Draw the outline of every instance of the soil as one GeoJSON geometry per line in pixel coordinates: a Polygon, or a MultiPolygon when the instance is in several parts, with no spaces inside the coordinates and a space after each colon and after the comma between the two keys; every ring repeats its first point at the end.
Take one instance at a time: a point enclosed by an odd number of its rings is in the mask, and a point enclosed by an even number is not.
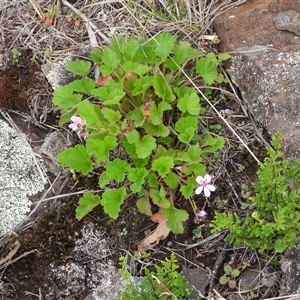
{"type": "MultiPolygon", "coordinates": [[[[16,245],[16,241],[20,243],[20,248],[9,264],[0,265],[2,272],[0,284],[0,294],[3,299],[82,299],[91,293],[96,284],[93,275],[100,276],[96,268],[98,261],[118,267],[119,257],[127,252],[134,253],[140,241],[150,232],[155,229],[155,225],[149,218],[138,213],[135,204],[137,199],[133,198],[125,203],[117,220],[110,220],[99,206],[81,221],[76,220],[75,215],[76,206],[80,195],[72,195],[44,203],[30,221],[10,235],[1,239],[0,258],[6,257],[16,245]],[[87,226],[104,238],[110,251],[105,257],[85,252],[78,246],[84,238],[87,226]],[[60,276],[58,271],[74,265],[83,267],[75,274],[60,276]],[[72,290],[72,281],[76,286],[72,290]],[[79,276],[82,269],[83,275],[79,276]]],[[[198,266],[207,270],[216,272],[214,288],[226,295],[231,294],[227,287],[223,287],[218,284],[218,279],[222,272],[223,263],[233,260],[235,266],[239,266],[245,261],[249,262],[249,268],[264,267],[268,260],[255,255],[245,247],[234,249],[222,239],[217,239],[209,244],[187,249],[184,245],[190,245],[196,242],[193,231],[200,225],[194,224],[193,211],[188,201],[181,199],[176,199],[177,206],[188,211],[190,218],[185,224],[184,234],[178,235],[171,234],[150,251],[151,260],[155,262],[163,260],[173,252],[177,253],[180,267],[194,268],[198,266]],[[216,265],[225,249],[226,254],[222,259],[218,269],[216,265]]],[[[38,145],[48,132],[53,130],[46,126],[37,126],[36,121],[44,107],[52,107],[49,92],[50,87],[42,73],[38,62],[32,60],[32,50],[22,50],[21,56],[17,59],[11,58],[4,71],[0,71],[0,106],[4,109],[25,112],[31,116],[30,122],[23,125],[22,131],[34,133],[40,140],[33,139],[34,146],[38,145]],[[38,105],[27,102],[28,96],[41,95],[41,90],[47,92],[38,105]]],[[[225,125],[219,132],[230,142],[219,158],[217,165],[209,164],[218,178],[216,191],[211,198],[206,210],[208,214],[207,219],[201,224],[203,239],[210,236],[209,224],[214,215],[214,211],[219,210],[221,206],[234,210],[245,200],[242,196],[242,183],[248,186],[256,179],[257,163],[253,158],[240,144],[225,125]]],[[[249,145],[261,162],[265,156],[265,146],[255,134],[250,120],[244,116],[242,109],[235,99],[227,97],[225,101],[221,100],[216,106],[219,111],[229,108],[239,117],[230,119],[233,124],[240,132],[249,134],[249,145]]],[[[88,179],[78,175],[75,180],[66,173],[60,177],[58,185],[63,187],[59,194],[74,193],[86,189],[97,190],[98,174],[91,175],[88,179]]],[[[45,116],[45,125],[57,125],[57,113],[52,111],[45,116]]],[[[198,207],[204,207],[205,197],[196,198],[198,207]]],[[[216,116],[211,111],[208,124],[215,124],[216,116]]],[[[136,261],[134,275],[138,275],[142,265],[136,261]]],[[[55,175],[49,173],[49,179],[54,181],[55,175]]],[[[214,98],[220,98],[220,92],[216,92],[214,98]]],[[[11,113],[16,121],[20,118],[11,113]]],[[[268,140],[267,133],[262,134],[268,140]]],[[[275,295],[271,289],[269,295],[275,295]]]]}

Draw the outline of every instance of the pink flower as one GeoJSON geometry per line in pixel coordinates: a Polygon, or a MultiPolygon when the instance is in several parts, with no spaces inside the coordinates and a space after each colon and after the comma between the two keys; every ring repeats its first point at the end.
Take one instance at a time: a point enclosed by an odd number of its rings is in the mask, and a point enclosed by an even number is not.
{"type": "Polygon", "coordinates": [[[69,128],[75,131],[77,131],[77,134],[80,139],[83,137],[85,140],[88,136],[87,127],[84,121],[79,116],[75,115],[71,117],[71,121],[74,123],[69,124],[69,128]],[[79,132],[78,130],[79,128],[79,132]]]}
{"type": "Polygon", "coordinates": [[[203,190],[206,197],[210,197],[211,193],[211,192],[216,190],[215,186],[214,186],[208,183],[210,183],[212,178],[210,175],[206,174],[204,177],[204,179],[202,176],[198,176],[196,179],[197,184],[198,182],[198,187],[195,192],[196,195],[199,195],[203,190]]]}
{"type": "Polygon", "coordinates": [[[204,221],[207,215],[207,213],[203,210],[199,210],[201,209],[196,208],[194,212],[195,214],[194,223],[198,224],[203,221],[204,221]]]}
{"type": "Polygon", "coordinates": [[[71,129],[75,131],[78,129],[81,129],[83,125],[82,119],[78,116],[75,115],[71,117],[71,121],[74,122],[70,124],[69,127],[71,129]]]}

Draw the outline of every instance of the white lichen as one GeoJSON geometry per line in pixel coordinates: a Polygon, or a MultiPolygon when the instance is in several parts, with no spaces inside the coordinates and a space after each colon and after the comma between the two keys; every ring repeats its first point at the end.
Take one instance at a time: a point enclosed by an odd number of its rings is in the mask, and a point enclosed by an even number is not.
{"type": "Polygon", "coordinates": [[[0,160],[0,234],[4,234],[13,230],[19,223],[23,221],[30,209],[31,203],[27,196],[30,195],[34,195],[43,190],[46,182],[45,178],[37,166],[32,150],[22,134],[18,132],[14,129],[8,126],[6,122],[0,120],[0,141],[1,145],[0,160]]]}

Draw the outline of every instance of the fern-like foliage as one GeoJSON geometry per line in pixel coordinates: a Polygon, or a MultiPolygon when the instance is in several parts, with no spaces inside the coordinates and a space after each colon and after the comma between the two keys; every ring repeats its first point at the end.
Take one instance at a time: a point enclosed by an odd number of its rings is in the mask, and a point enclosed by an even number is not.
{"type": "Polygon", "coordinates": [[[188,282],[185,277],[178,272],[179,266],[174,253],[172,253],[169,259],[167,258],[162,262],[162,266],[155,265],[155,271],[151,271],[145,267],[145,274],[144,278],[138,286],[134,286],[131,282],[131,275],[127,269],[127,267],[123,257],[120,258],[120,263],[122,267],[121,273],[124,279],[128,281],[129,283],[125,291],[118,297],[112,300],[153,300],[157,299],[164,300],[177,300],[182,299],[199,300],[199,297],[193,298],[191,296],[193,289],[188,287],[188,282]]]}
{"type": "Polygon", "coordinates": [[[253,212],[248,212],[245,217],[241,217],[236,213],[225,212],[216,214],[212,224],[212,231],[215,232],[225,229],[229,229],[229,233],[225,240],[237,246],[244,244],[249,245],[251,249],[258,249],[262,250],[273,249],[278,252],[283,252],[286,248],[295,244],[300,228],[299,222],[300,218],[300,162],[295,160],[290,160],[284,159],[281,150],[281,136],[277,132],[272,139],[272,148],[267,149],[268,156],[261,164],[257,173],[258,181],[253,184],[255,195],[249,199],[254,205],[253,212]]]}

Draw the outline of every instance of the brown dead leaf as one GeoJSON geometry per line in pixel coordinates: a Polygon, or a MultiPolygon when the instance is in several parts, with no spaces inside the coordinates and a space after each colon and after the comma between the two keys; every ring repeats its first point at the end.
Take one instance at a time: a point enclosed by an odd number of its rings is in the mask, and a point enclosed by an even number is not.
{"type": "Polygon", "coordinates": [[[112,80],[112,76],[108,75],[109,76],[100,76],[96,81],[96,83],[97,87],[104,86],[105,86],[105,85],[108,81],[112,80]]]}
{"type": "Polygon", "coordinates": [[[46,17],[44,23],[46,26],[50,27],[53,23],[53,18],[51,17],[46,17]]]}
{"type": "Polygon", "coordinates": [[[154,222],[159,223],[163,222],[164,220],[162,216],[162,208],[159,208],[158,212],[157,212],[151,216],[151,220],[154,222]]]}
{"type": "Polygon", "coordinates": [[[76,27],[80,27],[81,23],[80,19],[76,19],[75,21],[75,25],[76,27]]]}
{"type": "Polygon", "coordinates": [[[166,224],[167,220],[163,219],[162,216],[162,208],[160,208],[158,212],[153,215],[152,214],[151,220],[158,223],[158,224],[157,228],[144,239],[140,242],[138,246],[138,250],[141,254],[145,252],[157,245],[160,241],[166,239],[168,236],[170,232],[170,228],[168,228],[166,224]]]}

